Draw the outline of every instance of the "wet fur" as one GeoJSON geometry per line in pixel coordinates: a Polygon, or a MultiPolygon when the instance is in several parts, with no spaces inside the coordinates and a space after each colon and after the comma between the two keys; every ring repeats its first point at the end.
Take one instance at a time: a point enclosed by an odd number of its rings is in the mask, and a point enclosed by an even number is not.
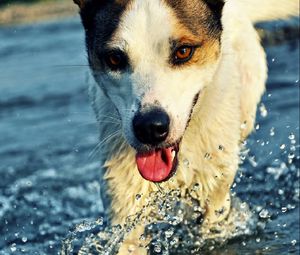
{"type": "MultiPolygon", "coordinates": [[[[188,107],[192,108],[191,113],[177,111],[179,115],[184,115],[181,120],[183,124],[175,132],[182,134],[178,157],[179,163],[176,175],[169,181],[162,184],[165,189],[181,188],[182,195],[196,183],[199,183],[198,198],[201,204],[206,210],[205,220],[209,225],[222,220],[227,216],[230,206],[230,188],[238,168],[240,144],[253,129],[257,105],[264,91],[267,72],[265,54],[253,25],[255,21],[286,17],[294,13],[298,6],[297,1],[291,0],[281,1],[271,0],[228,0],[223,7],[223,1],[167,0],[160,6],[165,9],[156,17],[170,17],[169,22],[177,29],[170,33],[178,38],[183,34],[191,40],[200,40],[205,43],[202,51],[197,52],[193,61],[188,63],[191,67],[190,72],[182,68],[181,72],[188,76],[198,75],[205,80],[205,74],[209,77],[203,84],[197,101],[193,108],[193,100],[197,91],[187,99],[188,107]],[[190,166],[185,166],[182,162],[187,159],[190,166]],[[223,209],[223,216],[215,212],[223,209]]],[[[101,186],[104,204],[110,206],[107,211],[111,218],[113,224],[122,224],[127,216],[133,214],[144,205],[149,193],[157,189],[154,184],[143,179],[137,169],[135,159],[136,150],[126,141],[134,138],[123,134],[130,131],[121,129],[123,123],[119,121],[107,124],[107,114],[118,120],[121,113],[112,102],[111,88],[104,86],[106,82],[114,86],[99,59],[99,55],[95,54],[97,47],[99,54],[108,43],[118,45],[120,38],[128,36],[127,30],[136,25],[129,23],[135,18],[125,14],[138,15],[134,10],[134,1],[101,1],[85,0],[79,1],[83,23],[86,29],[88,56],[94,75],[99,84],[90,86],[90,98],[98,120],[101,140],[106,139],[101,147],[102,173],[104,182],[101,186]],[[130,27],[120,26],[119,16],[123,18],[123,22],[130,27]],[[135,198],[136,194],[143,194],[138,202],[135,198]],[[110,13],[109,18],[103,18],[104,13],[110,13]],[[89,10],[88,5],[94,6],[89,10]],[[97,40],[91,40],[97,36],[97,40]]],[[[130,235],[120,250],[120,254],[127,254],[129,246],[137,243],[142,228],[130,235]]],[[[141,104],[153,103],[158,94],[167,93],[160,87],[159,93],[151,91],[141,99],[141,104]]],[[[139,43],[128,50],[137,55],[131,64],[133,69],[139,66],[139,43]]],[[[146,84],[150,77],[138,77],[146,84]]],[[[135,254],[142,254],[146,251],[136,248],[135,254]]],[[[161,74],[162,81],[167,81],[169,77],[161,74]]],[[[180,89],[176,95],[186,95],[180,89]]],[[[125,40],[129,41],[135,36],[131,35],[125,40]]],[[[124,77],[123,82],[129,82],[124,77]]],[[[131,111],[137,110],[132,106],[131,111]]]]}

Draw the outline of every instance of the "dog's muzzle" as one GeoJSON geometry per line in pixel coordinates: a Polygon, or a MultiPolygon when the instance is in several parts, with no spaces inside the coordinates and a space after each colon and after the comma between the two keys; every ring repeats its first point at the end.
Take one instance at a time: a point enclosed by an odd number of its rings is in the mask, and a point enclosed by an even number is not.
{"type": "Polygon", "coordinates": [[[156,182],[160,182],[168,180],[172,176],[177,164],[177,157],[178,147],[177,145],[169,146],[164,145],[169,134],[170,126],[170,118],[166,112],[162,109],[157,107],[150,107],[140,111],[135,116],[132,123],[135,136],[138,141],[150,148],[147,152],[137,151],[136,156],[136,162],[138,170],[143,178],[149,181],[156,182]]]}

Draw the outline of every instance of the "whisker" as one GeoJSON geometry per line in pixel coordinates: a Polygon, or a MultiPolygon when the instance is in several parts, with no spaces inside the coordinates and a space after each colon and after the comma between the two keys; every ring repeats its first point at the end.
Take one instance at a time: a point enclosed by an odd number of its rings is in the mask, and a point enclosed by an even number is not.
{"type": "Polygon", "coordinates": [[[89,67],[89,65],[52,65],[51,67],[57,68],[60,67],[89,67]]]}
{"type": "Polygon", "coordinates": [[[112,135],[106,139],[96,145],[92,152],[88,155],[88,159],[91,160],[93,160],[98,152],[99,152],[102,147],[105,143],[110,141],[112,139],[118,135],[118,133],[117,133],[113,135],[112,135]]]}
{"type": "Polygon", "coordinates": [[[113,116],[105,115],[99,115],[100,119],[101,117],[105,117],[102,119],[107,119],[105,118],[117,121],[119,124],[120,120],[120,119],[113,116]]]}
{"type": "Polygon", "coordinates": [[[121,130],[118,130],[114,132],[103,139],[102,141],[98,142],[94,149],[89,153],[88,158],[92,160],[96,154],[103,145],[119,135],[120,133],[121,135],[121,130]]]}
{"type": "MultiPolygon", "coordinates": [[[[104,119],[106,118],[116,121],[114,122],[110,122],[112,123],[119,124],[120,120],[117,115],[108,115],[102,114],[97,116],[102,117],[104,117],[104,119]]],[[[70,114],[76,115],[87,114],[91,114],[91,112],[87,111],[76,111],[74,112],[70,112],[70,114]]],[[[94,121],[94,123],[97,123],[97,121],[94,121]]]]}
{"type": "Polygon", "coordinates": [[[77,127],[82,127],[96,125],[97,123],[98,122],[93,122],[81,123],[77,123],[71,122],[71,124],[77,127]]]}
{"type": "Polygon", "coordinates": [[[103,123],[116,124],[120,126],[121,126],[121,123],[119,122],[107,120],[102,121],[102,120],[99,122],[97,123],[101,123],[99,124],[103,123]]]}

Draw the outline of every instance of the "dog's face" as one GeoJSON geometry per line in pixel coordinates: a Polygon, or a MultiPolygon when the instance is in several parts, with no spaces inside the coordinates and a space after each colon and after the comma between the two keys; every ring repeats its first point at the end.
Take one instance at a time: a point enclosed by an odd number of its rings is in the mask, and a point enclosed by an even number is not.
{"type": "Polygon", "coordinates": [[[211,82],[217,67],[220,54],[221,23],[220,18],[223,5],[222,0],[74,0],[81,8],[81,16],[86,32],[86,39],[89,62],[96,81],[105,94],[113,103],[119,114],[124,136],[129,144],[137,150],[136,162],[139,170],[143,177],[152,181],[162,181],[168,179],[175,167],[179,143],[188,124],[195,103],[203,88],[211,82]]]}

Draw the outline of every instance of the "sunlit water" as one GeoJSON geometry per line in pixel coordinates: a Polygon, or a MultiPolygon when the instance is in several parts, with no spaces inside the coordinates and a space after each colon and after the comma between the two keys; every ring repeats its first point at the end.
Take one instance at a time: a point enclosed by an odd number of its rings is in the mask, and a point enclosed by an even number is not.
{"type": "Polygon", "coordinates": [[[242,163],[232,188],[233,203],[231,212],[227,221],[207,232],[201,227],[202,217],[202,210],[192,195],[193,189],[186,198],[179,198],[176,191],[159,190],[150,196],[146,205],[159,214],[159,220],[143,219],[143,212],[129,217],[126,226],[108,226],[103,219],[103,207],[100,198],[100,191],[97,155],[89,156],[97,143],[97,127],[87,99],[86,86],[91,82],[85,56],[83,32],[77,19],[53,23],[0,29],[0,188],[0,254],[114,254],[125,236],[138,224],[146,224],[146,232],[141,238],[147,245],[150,254],[299,254],[299,66],[299,43],[292,38],[287,42],[267,47],[270,75],[267,91],[259,108],[256,130],[249,139],[241,156],[242,163]]]}

